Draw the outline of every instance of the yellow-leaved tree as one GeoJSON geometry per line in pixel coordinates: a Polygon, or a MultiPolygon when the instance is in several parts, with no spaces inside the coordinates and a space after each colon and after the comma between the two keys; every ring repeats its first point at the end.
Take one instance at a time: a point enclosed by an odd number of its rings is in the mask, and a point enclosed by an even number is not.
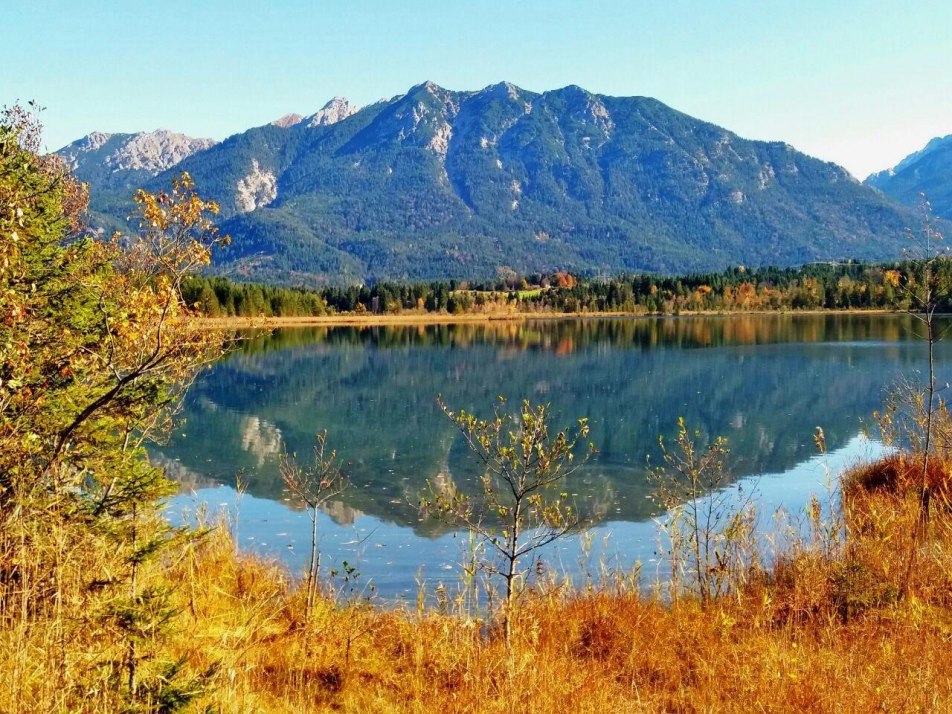
{"type": "Polygon", "coordinates": [[[200,329],[180,293],[182,278],[209,263],[212,249],[227,241],[211,223],[218,206],[197,196],[191,177],[182,173],[163,194],[137,193],[139,233],[103,241],[80,233],[87,192],[58,157],[41,154],[37,112],[15,106],[5,110],[0,125],[0,663],[6,673],[0,686],[3,701],[21,701],[24,711],[69,710],[92,705],[102,710],[156,710],[157,702],[184,703],[199,689],[201,676],[187,673],[182,659],[168,658],[161,650],[160,631],[171,621],[167,584],[149,575],[163,549],[178,536],[157,513],[160,498],[172,492],[162,470],[151,465],[143,445],[168,433],[176,402],[202,365],[222,354],[221,337],[200,329]]]}

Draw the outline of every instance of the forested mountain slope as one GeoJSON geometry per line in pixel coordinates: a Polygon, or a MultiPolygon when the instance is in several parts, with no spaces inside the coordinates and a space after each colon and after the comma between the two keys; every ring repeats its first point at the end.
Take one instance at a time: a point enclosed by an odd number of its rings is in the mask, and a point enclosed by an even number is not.
{"type": "MultiPolygon", "coordinates": [[[[167,185],[172,172],[190,171],[203,194],[222,203],[223,227],[235,240],[217,267],[239,277],[299,284],[486,277],[509,270],[524,273],[564,270],[597,274],[647,270],[671,273],[714,270],[733,265],[791,265],[847,258],[881,260],[899,257],[906,228],[915,224],[914,214],[852,178],[843,168],[805,155],[784,143],[749,141],[648,98],[600,96],[572,86],[539,94],[503,82],[476,92],[449,91],[427,81],[403,95],[359,109],[338,98],[310,118],[287,117],[195,152],[143,182],[152,191],[167,185]]],[[[116,220],[129,213],[104,171],[79,165],[79,176],[91,182],[94,218],[116,220]]]]}

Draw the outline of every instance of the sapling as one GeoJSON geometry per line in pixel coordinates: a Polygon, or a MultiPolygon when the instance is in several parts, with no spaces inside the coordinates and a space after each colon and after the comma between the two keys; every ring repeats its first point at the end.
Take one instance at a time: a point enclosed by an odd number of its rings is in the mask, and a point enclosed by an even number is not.
{"type": "Polygon", "coordinates": [[[285,454],[279,466],[280,474],[290,496],[301,503],[307,510],[311,523],[311,534],[310,551],[305,585],[306,599],[306,619],[310,618],[316,596],[320,566],[320,556],[318,539],[319,521],[319,513],[322,507],[332,499],[337,497],[349,486],[349,478],[339,469],[336,451],[327,449],[327,433],[325,429],[316,435],[312,463],[306,467],[300,466],[294,456],[285,454]]]}
{"type": "Polygon", "coordinates": [[[480,493],[471,497],[454,490],[430,488],[430,496],[421,502],[422,511],[435,513],[449,522],[462,525],[483,542],[489,555],[483,565],[487,572],[499,575],[504,582],[503,619],[507,641],[511,641],[513,609],[517,592],[533,567],[524,563],[535,551],[587,526],[587,521],[580,517],[563,485],[597,450],[591,443],[582,447],[590,429],[586,419],[579,419],[576,428],[550,435],[550,407],[523,401],[517,415],[507,410],[505,398],[500,397],[492,419],[481,419],[465,410],[453,411],[438,397],[438,404],[447,417],[458,427],[470,449],[481,462],[480,493]],[[581,458],[576,458],[576,451],[584,452],[581,458]]]}

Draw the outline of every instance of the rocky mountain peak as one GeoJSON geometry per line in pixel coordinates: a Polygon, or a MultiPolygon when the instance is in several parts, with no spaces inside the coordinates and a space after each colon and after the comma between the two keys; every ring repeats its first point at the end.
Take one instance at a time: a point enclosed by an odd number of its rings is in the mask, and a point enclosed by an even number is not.
{"type": "Polygon", "coordinates": [[[107,143],[112,138],[113,134],[96,131],[94,131],[76,143],[78,151],[93,151],[97,150],[107,143]]]}
{"type": "Polygon", "coordinates": [[[415,102],[435,107],[445,105],[450,106],[456,104],[459,98],[473,94],[470,92],[453,92],[442,87],[434,82],[428,80],[411,88],[401,99],[409,99],[415,102]]]}
{"type": "Polygon", "coordinates": [[[122,170],[144,170],[152,174],[156,174],[175,165],[196,152],[209,148],[218,142],[207,138],[194,138],[162,129],[154,131],[136,134],[108,157],[105,163],[115,171],[122,170]]]}
{"type": "Polygon", "coordinates": [[[870,175],[864,183],[877,189],[887,196],[910,206],[920,206],[923,195],[929,200],[934,215],[952,220],[952,135],[934,137],[921,149],[907,156],[895,166],[870,175]]]}
{"type": "Polygon", "coordinates": [[[952,146],[952,135],[946,135],[948,136],[936,137],[932,139],[920,150],[906,157],[893,168],[894,173],[901,171],[927,156],[945,148],[952,146]]]}
{"type": "Polygon", "coordinates": [[[525,91],[510,82],[503,81],[486,87],[479,93],[490,96],[499,97],[505,97],[514,101],[519,99],[525,91]]]}
{"type": "Polygon", "coordinates": [[[343,97],[337,96],[332,99],[328,102],[317,112],[307,118],[307,127],[329,126],[341,121],[355,114],[359,111],[359,107],[343,97]]]}
{"type": "Polygon", "coordinates": [[[871,174],[865,182],[878,188],[894,176],[905,171],[924,158],[939,151],[952,147],[952,135],[933,138],[921,149],[908,155],[893,167],[871,174]]]}
{"type": "Polygon", "coordinates": [[[304,119],[303,115],[295,113],[288,113],[270,123],[273,125],[282,128],[288,128],[299,123],[304,119]]]}
{"type": "Polygon", "coordinates": [[[114,138],[127,137],[131,135],[117,135],[98,131],[94,131],[55,152],[67,160],[73,170],[77,169],[89,155],[104,149],[114,138]]]}
{"type": "Polygon", "coordinates": [[[575,103],[587,103],[594,95],[587,90],[577,85],[573,84],[557,89],[544,92],[544,96],[556,96],[561,97],[568,101],[575,103]]]}
{"type": "Polygon", "coordinates": [[[190,137],[163,129],[132,134],[116,134],[101,132],[93,132],[79,140],[61,149],[57,153],[67,159],[74,169],[79,169],[88,160],[105,167],[112,172],[127,171],[145,171],[155,175],[173,166],[197,152],[209,148],[218,142],[211,139],[190,137]]]}
{"type": "Polygon", "coordinates": [[[445,92],[446,90],[431,80],[427,80],[422,83],[416,87],[425,91],[431,94],[435,94],[445,92]]]}

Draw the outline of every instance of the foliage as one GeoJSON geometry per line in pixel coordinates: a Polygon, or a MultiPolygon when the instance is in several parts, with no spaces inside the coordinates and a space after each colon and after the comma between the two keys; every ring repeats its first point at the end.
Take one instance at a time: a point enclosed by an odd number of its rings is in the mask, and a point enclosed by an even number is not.
{"type": "MultiPolygon", "coordinates": [[[[182,286],[186,301],[211,317],[245,316],[286,317],[348,313],[385,314],[445,313],[449,314],[584,313],[676,314],[690,312],[737,312],[842,309],[910,309],[916,298],[905,287],[920,285],[922,269],[915,261],[907,261],[878,265],[858,263],[820,264],[794,268],[729,269],[721,273],[674,276],[632,275],[603,279],[579,278],[565,273],[518,275],[514,273],[485,281],[436,281],[425,283],[382,282],[371,285],[344,287],[305,288],[234,282],[223,277],[189,277],[182,286]]],[[[952,310],[949,294],[952,283],[952,264],[945,260],[932,266],[933,295],[940,312],[952,310]]]]}
{"type": "Polygon", "coordinates": [[[505,398],[500,397],[493,419],[481,419],[463,410],[454,413],[440,398],[439,407],[459,429],[468,446],[480,461],[484,471],[481,477],[481,494],[477,497],[466,496],[449,484],[431,484],[431,497],[422,501],[421,508],[462,525],[480,538],[491,551],[490,560],[482,565],[490,572],[500,574],[504,581],[504,624],[508,638],[511,634],[512,616],[516,595],[534,566],[522,564],[534,552],[585,526],[566,491],[558,489],[596,449],[590,442],[583,460],[575,460],[576,449],[589,433],[587,419],[580,419],[574,433],[564,429],[551,438],[549,432],[550,410],[547,405],[533,405],[524,400],[517,416],[505,409],[505,398]]]}
{"type": "Polygon", "coordinates": [[[292,499],[306,507],[312,525],[309,561],[305,586],[307,615],[312,611],[317,593],[320,564],[320,554],[318,546],[318,516],[321,509],[331,500],[341,495],[350,483],[338,467],[336,450],[327,451],[327,430],[317,433],[312,464],[307,467],[301,467],[293,455],[285,454],[279,467],[282,480],[292,499]]]}
{"type": "Polygon", "coordinates": [[[201,365],[222,354],[216,336],[197,329],[193,313],[181,300],[180,287],[184,274],[209,264],[212,247],[222,241],[207,216],[218,208],[198,198],[187,174],[177,179],[169,193],[137,195],[143,227],[137,238],[100,241],[76,236],[86,193],[58,158],[38,155],[40,127],[35,113],[15,107],[6,111],[0,127],[0,442],[0,621],[8,631],[29,628],[51,619],[57,626],[57,669],[65,709],[95,690],[106,707],[151,711],[186,703],[195,677],[165,655],[162,643],[173,616],[167,584],[151,577],[165,546],[178,537],[157,513],[158,499],[172,491],[162,472],[149,463],[143,444],[166,434],[177,399],[201,365]],[[70,641],[85,629],[98,633],[85,650],[71,648],[70,641]]]}
{"type": "Polygon", "coordinates": [[[668,539],[672,582],[676,594],[680,586],[695,594],[702,605],[738,586],[745,572],[751,565],[751,551],[753,547],[754,515],[752,505],[752,489],[745,494],[740,484],[731,487],[731,475],[726,466],[728,451],[725,439],[719,436],[703,449],[699,444],[700,434],[690,432],[683,419],[679,419],[675,449],[666,448],[663,437],[660,441],[664,464],[654,471],[653,476],[658,485],[657,500],[666,512],[659,520],[660,527],[668,539]]]}

